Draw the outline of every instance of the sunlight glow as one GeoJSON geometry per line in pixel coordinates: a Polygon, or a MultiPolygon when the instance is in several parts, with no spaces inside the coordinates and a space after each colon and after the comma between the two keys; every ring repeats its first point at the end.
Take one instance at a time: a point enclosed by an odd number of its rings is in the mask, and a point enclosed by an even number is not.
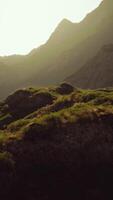
{"type": "Polygon", "coordinates": [[[39,46],[45,42],[47,40],[58,24],[63,18],[66,18],[74,22],[77,22],[83,19],[87,13],[97,7],[102,0],[0,0],[0,55],[21,54],[25,54],[27,53],[34,48],[39,46]]]}

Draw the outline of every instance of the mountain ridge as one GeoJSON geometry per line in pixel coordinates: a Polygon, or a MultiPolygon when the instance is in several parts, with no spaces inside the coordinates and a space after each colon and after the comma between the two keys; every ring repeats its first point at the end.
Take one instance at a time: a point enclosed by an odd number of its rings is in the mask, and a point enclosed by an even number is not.
{"type": "MultiPolygon", "coordinates": [[[[55,84],[63,80],[70,75],[78,70],[82,66],[92,57],[96,54],[99,49],[105,44],[112,43],[113,39],[112,21],[113,17],[112,11],[113,5],[112,1],[106,1],[104,0],[98,8],[97,8],[91,13],[81,22],[76,24],[72,23],[66,21],[66,28],[67,24],[72,27],[68,29],[61,34],[54,32],[46,44],[41,46],[40,48],[36,49],[30,54],[22,58],[22,60],[17,62],[17,64],[11,60],[11,65],[9,66],[11,71],[15,68],[16,68],[18,72],[15,71],[15,77],[18,73],[19,79],[16,81],[14,80],[15,87],[12,88],[12,76],[7,79],[9,79],[7,87],[2,88],[7,92],[5,96],[1,94],[1,98],[6,97],[9,93],[15,89],[23,87],[39,85],[40,86],[45,86],[55,84]],[[104,13],[104,18],[102,17],[104,13]],[[108,36],[109,33],[109,38],[108,36]]],[[[5,59],[4,62],[5,64],[5,59]]],[[[7,76],[8,77],[8,73],[7,76]]]]}

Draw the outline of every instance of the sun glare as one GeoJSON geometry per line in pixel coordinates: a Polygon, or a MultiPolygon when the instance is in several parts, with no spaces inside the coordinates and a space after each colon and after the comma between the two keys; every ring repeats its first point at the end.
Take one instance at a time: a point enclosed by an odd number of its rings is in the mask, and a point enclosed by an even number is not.
{"type": "Polygon", "coordinates": [[[67,18],[72,21],[75,22],[82,20],[85,15],[99,5],[99,3],[103,0],[65,0],[10,0],[0,0],[0,51],[0,55],[21,54],[25,54],[27,53],[34,48],[39,46],[46,41],[54,30],[57,25],[63,18],[67,18]]]}

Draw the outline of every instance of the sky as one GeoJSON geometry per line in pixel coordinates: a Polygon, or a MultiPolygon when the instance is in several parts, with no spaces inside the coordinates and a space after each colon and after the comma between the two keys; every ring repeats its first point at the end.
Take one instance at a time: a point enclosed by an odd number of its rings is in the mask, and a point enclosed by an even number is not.
{"type": "Polygon", "coordinates": [[[86,15],[88,13],[95,9],[100,3],[103,0],[0,0],[0,55],[24,54],[26,54],[32,50],[32,49],[37,47],[46,42],[58,24],[63,18],[67,18],[69,20],[73,22],[78,22],[82,20],[86,15]]]}

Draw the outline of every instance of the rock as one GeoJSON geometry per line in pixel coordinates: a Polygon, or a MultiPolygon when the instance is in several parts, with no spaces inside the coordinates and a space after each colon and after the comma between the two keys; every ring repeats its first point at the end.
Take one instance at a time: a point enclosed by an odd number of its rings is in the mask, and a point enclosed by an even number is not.
{"type": "Polygon", "coordinates": [[[33,93],[29,91],[25,90],[20,90],[11,95],[6,99],[6,104],[8,104],[9,110],[9,111],[14,117],[19,118],[23,117],[34,111],[35,111],[40,108],[44,106],[49,105],[53,103],[54,98],[49,92],[45,92],[33,93]]]}
{"type": "Polygon", "coordinates": [[[57,87],[56,91],[61,94],[63,95],[64,94],[69,94],[73,92],[74,91],[74,87],[71,85],[67,83],[62,83],[62,85],[61,83],[59,87],[57,87]]]}

